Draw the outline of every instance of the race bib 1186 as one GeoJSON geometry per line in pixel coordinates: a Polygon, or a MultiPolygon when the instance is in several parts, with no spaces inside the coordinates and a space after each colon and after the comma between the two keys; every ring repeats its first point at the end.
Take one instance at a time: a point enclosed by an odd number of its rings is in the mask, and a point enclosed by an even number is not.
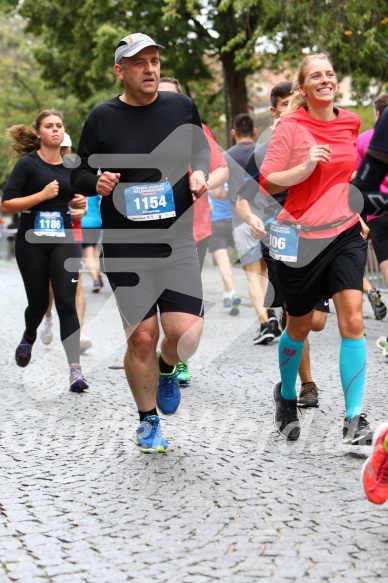
{"type": "Polygon", "coordinates": [[[34,222],[34,234],[38,236],[65,237],[64,224],[63,218],[60,212],[56,211],[40,211],[35,213],[34,222]]]}

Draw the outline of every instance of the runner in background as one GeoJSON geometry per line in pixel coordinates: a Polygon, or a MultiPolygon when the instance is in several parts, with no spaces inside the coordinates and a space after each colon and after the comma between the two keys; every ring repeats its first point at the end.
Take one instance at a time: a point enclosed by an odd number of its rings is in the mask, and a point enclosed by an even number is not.
{"type": "MultiPolygon", "coordinates": [[[[374,204],[380,203],[382,212],[388,200],[388,193],[381,191],[381,197],[378,189],[388,175],[388,109],[385,109],[376,124],[375,129],[360,165],[353,183],[358,190],[352,193],[355,198],[361,192],[367,205],[369,213],[373,208],[374,204]]],[[[382,504],[388,500],[388,424],[386,421],[376,429],[373,439],[373,451],[364,464],[361,473],[361,478],[364,491],[368,500],[375,504],[382,504]]]]}
{"type": "MultiPolygon", "coordinates": [[[[63,164],[60,147],[64,137],[64,124],[62,114],[54,109],[42,111],[37,117],[32,128],[22,125],[13,126],[6,131],[6,136],[12,143],[11,147],[17,160],[5,187],[2,202],[2,211],[6,214],[20,212],[21,216],[16,241],[16,259],[24,282],[28,303],[25,313],[25,329],[20,344],[16,347],[15,358],[17,366],[25,367],[29,364],[38,329],[47,309],[49,298],[49,285],[51,281],[60,324],[61,338],[70,368],[70,391],[81,392],[89,387],[82,374],[80,363],[80,328],[75,302],[79,271],[70,272],[65,269],[65,261],[79,256],[79,245],[75,244],[68,204],[74,199],[70,179],[71,170],[63,164]]],[[[77,206],[85,206],[84,196],[76,195],[77,206]]]]}
{"type": "MultiPolygon", "coordinates": [[[[80,337],[80,353],[82,354],[92,346],[92,342],[83,331],[83,327],[86,309],[86,299],[82,282],[82,270],[80,267],[76,295],[76,308],[81,330],[80,337]]],[[[45,345],[49,345],[53,340],[53,305],[54,299],[52,287],[50,281],[49,298],[49,304],[46,312],[40,327],[40,339],[45,345]]],[[[86,213],[86,208],[79,209],[71,208],[70,209],[74,234],[74,240],[81,245],[82,241],[81,222],[86,213]]],[[[60,153],[62,157],[71,155],[72,143],[69,134],[65,132],[63,141],[61,144],[60,153]]],[[[79,255],[82,259],[82,248],[79,246],[79,255]]]]}
{"type": "MultiPolygon", "coordinates": [[[[233,233],[235,244],[240,261],[247,278],[250,298],[257,315],[260,325],[253,338],[253,344],[258,345],[265,345],[270,343],[281,334],[274,309],[267,310],[264,306],[264,299],[268,285],[267,267],[263,258],[260,242],[252,237],[249,226],[239,215],[236,207],[239,190],[243,184],[246,173],[244,169],[256,147],[255,139],[256,133],[252,117],[248,113],[237,114],[234,119],[231,134],[235,144],[223,154],[229,166],[228,196],[231,204],[232,212],[233,233]]],[[[251,211],[259,216],[263,211],[263,204],[256,205],[254,200],[251,211]]]]}
{"type": "Polygon", "coordinates": [[[227,197],[227,183],[223,186],[208,192],[211,211],[212,233],[209,245],[209,251],[213,256],[220,273],[224,289],[222,301],[223,301],[223,307],[229,310],[229,315],[236,316],[239,314],[239,306],[241,302],[241,298],[236,292],[233,279],[232,266],[232,254],[235,247],[232,225],[232,213],[231,204],[227,197]]]}
{"type": "MultiPolygon", "coordinates": [[[[202,271],[203,266],[209,243],[212,232],[211,223],[208,194],[206,193],[194,201],[193,235],[198,254],[200,269],[202,271]]],[[[222,186],[228,178],[229,174],[228,168],[211,131],[206,125],[202,123],[202,127],[204,131],[210,147],[210,165],[208,181],[208,189],[211,190],[222,186]]],[[[179,81],[173,77],[161,77],[158,88],[158,92],[165,92],[182,93],[179,81]]],[[[178,381],[181,388],[186,388],[190,385],[191,379],[188,367],[188,361],[180,361],[177,365],[178,377],[178,381]]],[[[230,299],[230,309],[238,308],[241,301],[238,295],[232,293],[230,299]]]]}
{"type": "MultiPolygon", "coordinates": [[[[388,216],[378,216],[371,214],[362,214],[370,230],[369,237],[372,242],[374,251],[378,264],[380,270],[385,280],[386,286],[388,286],[388,216]]],[[[374,287],[367,281],[367,288],[364,280],[364,291],[367,295],[377,320],[385,318],[387,311],[386,304],[382,301],[380,291],[374,287]]],[[[375,130],[373,128],[360,134],[357,140],[357,162],[356,167],[358,169],[367,151],[375,130]]],[[[388,93],[382,93],[374,100],[375,120],[376,124],[388,105],[388,93]]],[[[376,340],[376,344],[386,358],[388,357],[388,344],[386,336],[382,336],[376,340]]],[[[385,177],[379,187],[380,192],[388,194],[388,177],[385,177]]]]}

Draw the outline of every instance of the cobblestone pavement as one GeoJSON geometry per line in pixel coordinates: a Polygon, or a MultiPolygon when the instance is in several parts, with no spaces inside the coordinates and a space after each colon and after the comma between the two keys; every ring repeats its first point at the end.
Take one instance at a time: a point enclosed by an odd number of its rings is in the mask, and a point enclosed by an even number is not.
{"type": "MultiPolygon", "coordinates": [[[[121,367],[124,347],[120,321],[107,284],[99,294],[92,294],[89,274],[82,275],[88,300],[85,331],[94,343],[81,361],[91,388],[85,395],[69,394],[66,362],[56,326],[54,345],[46,347],[37,340],[29,367],[20,370],[14,363],[14,350],[22,335],[25,294],[16,264],[0,260],[0,284],[2,335],[0,356],[2,402],[0,428],[0,582],[19,581],[23,583],[118,583],[126,581],[165,583],[253,583],[258,581],[371,583],[388,580],[387,563],[388,539],[388,504],[379,508],[365,500],[360,484],[360,470],[367,453],[363,448],[350,451],[341,444],[343,401],[338,372],[339,337],[334,314],[330,314],[325,331],[311,335],[312,369],[320,391],[320,408],[304,412],[301,439],[289,445],[272,429],[271,383],[277,380],[276,345],[254,346],[251,340],[258,325],[248,298],[245,276],[237,267],[234,275],[243,300],[239,317],[230,317],[220,305],[221,289],[218,272],[208,260],[203,274],[208,311],[202,344],[191,362],[192,386],[184,391],[179,414],[162,420],[163,430],[171,448],[166,455],[148,456],[137,451],[134,436],[138,416],[121,367]]],[[[374,426],[388,417],[386,403],[388,366],[374,344],[377,337],[387,332],[387,322],[374,321],[369,303],[365,301],[365,324],[369,361],[364,409],[374,426]]]]}

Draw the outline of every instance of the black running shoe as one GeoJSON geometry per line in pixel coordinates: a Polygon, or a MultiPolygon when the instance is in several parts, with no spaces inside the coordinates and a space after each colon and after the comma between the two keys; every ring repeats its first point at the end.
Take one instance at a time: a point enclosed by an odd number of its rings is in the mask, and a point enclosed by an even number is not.
{"type": "Polygon", "coordinates": [[[301,386],[298,402],[298,407],[318,407],[318,388],[314,382],[306,382],[301,386]]]}
{"type": "Polygon", "coordinates": [[[253,342],[255,344],[267,344],[273,341],[275,337],[275,336],[270,323],[268,322],[269,323],[265,323],[261,324],[254,337],[253,342]]]}
{"type": "Polygon", "coordinates": [[[274,309],[268,309],[267,312],[268,316],[268,320],[270,324],[275,337],[276,338],[280,336],[282,332],[280,329],[278,320],[274,309]]]}
{"type": "Polygon", "coordinates": [[[367,296],[373,310],[376,320],[383,320],[387,313],[387,307],[381,299],[381,294],[376,288],[372,288],[367,292],[367,296]]]}
{"type": "Polygon", "coordinates": [[[79,393],[89,388],[89,387],[82,373],[81,366],[78,364],[70,364],[70,391],[79,393]]]}
{"type": "Polygon", "coordinates": [[[363,414],[357,415],[350,420],[349,421],[346,417],[343,424],[343,443],[347,445],[372,445],[373,437],[373,431],[370,426],[366,419],[367,415],[362,413],[363,414]]]}
{"type": "Polygon", "coordinates": [[[15,356],[16,364],[20,367],[25,367],[29,364],[31,357],[32,349],[34,342],[28,341],[24,335],[15,352],[15,356]]]}
{"type": "Polygon", "coordinates": [[[300,435],[300,425],[297,413],[297,400],[287,400],[282,398],[281,393],[281,382],[277,382],[273,387],[273,400],[275,405],[274,420],[274,424],[276,429],[279,433],[281,435],[290,441],[296,441],[300,435]]]}

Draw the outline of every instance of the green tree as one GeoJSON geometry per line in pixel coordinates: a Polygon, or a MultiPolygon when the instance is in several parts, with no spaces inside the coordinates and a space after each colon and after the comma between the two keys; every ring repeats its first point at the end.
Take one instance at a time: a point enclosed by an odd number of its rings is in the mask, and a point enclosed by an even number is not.
{"type": "Polygon", "coordinates": [[[39,0],[0,0],[0,8],[17,10],[27,21],[27,32],[40,39],[40,44],[33,47],[35,56],[49,85],[57,89],[62,97],[73,95],[83,110],[114,94],[118,86],[112,70],[113,48],[121,37],[130,32],[145,31],[164,45],[162,69],[163,74],[178,77],[187,93],[195,98],[201,112],[209,123],[215,125],[224,109],[224,94],[228,97],[231,117],[248,109],[247,85],[251,75],[264,67],[283,71],[286,65],[292,69],[306,51],[324,51],[330,54],[340,75],[352,74],[353,89],[360,100],[367,97],[370,84],[373,79],[382,86],[388,79],[387,47],[388,23],[385,0],[326,0],[320,4],[310,0],[165,0],[159,2],[143,0],[39,0]]]}
{"type": "MultiPolygon", "coordinates": [[[[63,113],[67,130],[73,138],[77,139],[87,110],[83,107],[75,96],[64,93],[60,95],[58,89],[48,88],[46,81],[41,77],[42,69],[34,57],[34,51],[39,49],[40,42],[30,34],[24,32],[26,23],[18,16],[6,16],[0,13],[0,132],[2,137],[7,128],[15,124],[25,124],[31,126],[38,113],[46,108],[57,108],[63,113]]],[[[0,142],[0,186],[3,187],[8,176],[13,163],[12,157],[8,155],[9,144],[3,138],[0,142]]]]}

